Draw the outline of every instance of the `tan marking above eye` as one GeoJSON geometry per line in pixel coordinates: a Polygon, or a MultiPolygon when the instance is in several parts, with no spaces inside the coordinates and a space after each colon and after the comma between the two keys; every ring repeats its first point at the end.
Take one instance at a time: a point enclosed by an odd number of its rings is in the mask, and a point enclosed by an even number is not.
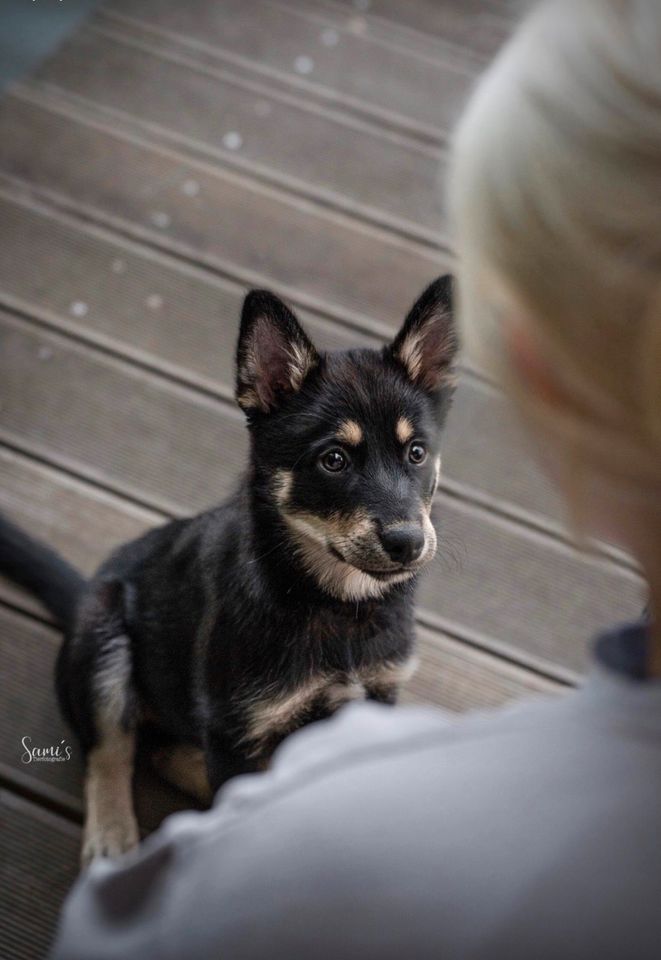
{"type": "Polygon", "coordinates": [[[404,417],[400,417],[396,424],[395,430],[398,441],[402,444],[407,443],[413,436],[415,431],[412,422],[404,417]]]}
{"type": "Polygon", "coordinates": [[[336,438],[341,442],[351,446],[357,446],[363,441],[363,431],[360,425],[355,420],[345,420],[339,427],[336,433],[336,438]]]}

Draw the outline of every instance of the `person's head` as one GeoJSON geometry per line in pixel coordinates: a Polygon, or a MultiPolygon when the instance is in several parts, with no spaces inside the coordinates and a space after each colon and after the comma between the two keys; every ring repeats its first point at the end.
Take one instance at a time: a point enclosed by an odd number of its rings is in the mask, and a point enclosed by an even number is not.
{"type": "Polygon", "coordinates": [[[658,538],[661,530],[661,4],[656,0],[551,0],[535,9],[483,78],[459,126],[454,145],[450,182],[450,203],[456,226],[459,258],[459,312],[469,356],[498,375],[515,396],[549,471],[561,488],[582,532],[610,539],[640,554],[643,528],[658,538]]]}

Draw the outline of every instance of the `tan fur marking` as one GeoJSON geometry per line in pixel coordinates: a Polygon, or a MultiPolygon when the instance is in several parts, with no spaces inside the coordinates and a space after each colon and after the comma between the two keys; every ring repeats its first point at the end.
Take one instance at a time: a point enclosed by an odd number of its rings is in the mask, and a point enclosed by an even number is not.
{"type": "MultiPolygon", "coordinates": [[[[405,366],[412,380],[416,382],[424,383],[427,375],[424,369],[425,363],[424,351],[426,338],[429,334],[429,328],[437,323],[438,317],[432,314],[423,322],[417,330],[409,334],[400,345],[398,353],[398,358],[405,366]]],[[[433,388],[441,383],[449,387],[455,384],[454,373],[451,369],[447,369],[438,377],[433,377],[427,385],[433,388]]],[[[437,353],[451,350],[454,339],[453,331],[449,330],[445,333],[444,342],[436,346],[437,353]]]]}
{"type": "Polygon", "coordinates": [[[246,387],[237,397],[237,401],[241,408],[245,410],[257,408],[261,406],[259,398],[255,390],[246,387]]]}
{"type": "Polygon", "coordinates": [[[366,536],[370,533],[373,523],[367,516],[357,513],[350,517],[332,517],[327,519],[305,513],[284,513],[284,517],[292,532],[296,547],[307,570],[316,580],[320,587],[339,599],[355,601],[370,598],[378,598],[384,595],[392,584],[410,578],[413,574],[407,571],[395,575],[388,581],[379,580],[332,555],[328,548],[329,542],[341,543],[353,537],[366,536]]]}
{"type": "Polygon", "coordinates": [[[355,420],[347,420],[341,424],[336,433],[337,440],[351,446],[358,446],[363,440],[363,431],[360,425],[355,420]]]}
{"type": "Polygon", "coordinates": [[[245,739],[254,744],[250,754],[255,755],[260,752],[263,742],[272,735],[284,732],[294,723],[297,718],[321,692],[328,682],[327,677],[321,675],[312,678],[306,683],[289,693],[269,698],[267,697],[252,705],[249,711],[248,730],[245,739]]]}
{"type": "Polygon", "coordinates": [[[359,680],[367,687],[371,688],[380,687],[399,686],[407,682],[414,674],[419,664],[418,657],[411,657],[404,661],[385,661],[379,664],[370,666],[358,671],[359,680]]]}
{"type": "Polygon", "coordinates": [[[429,322],[429,320],[415,335],[411,335],[405,339],[401,345],[399,354],[399,358],[406,368],[412,380],[417,381],[421,371],[423,359],[423,347],[424,331],[429,322]]]}
{"type": "Polygon", "coordinates": [[[293,390],[298,391],[302,385],[303,381],[314,365],[314,361],[309,352],[293,343],[289,345],[290,358],[289,373],[293,390]]]}
{"type": "Polygon", "coordinates": [[[86,866],[94,859],[101,856],[115,857],[137,845],[139,841],[139,831],[133,808],[132,787],[133,762],[135,747],[135,736],[116,730],[88,755],[84,787],[84,794],[86,811],[81,858],[81,866],[86,866]]]}
{"type": "Polygon", "coordinates": [[[199,748],[185,744],[180,744],[157,753],[152,758],[152,762],[156,770],[161,777],[182,791],[204,803],[210,803],[212,799],[212,792],[208,782],[204,752],[199,748]]]}
{"type": "Polygon", "coordinates": [[[339,682],[330,684],[325,693],[326,702],[331,710],[335,710],[348,703],[356,700],[365,699],[366,694],[365,689],[359,678],[353,678],[346,682],[339,682]]]}
{"type": "Polygon", "coordinates": [[[276,501],[280,506],[284,506],[288,501],[293,481],[293,472],[285,470],[277,470],[274,476],[273,485],[274,496],[276,501]]]}
{"type": "Polygon", "coordinates": [[[97,857],[118,855],[137,845],[139,838],[138,827],[133,808],[132,787],[135,735],[133,731],[124,729],[123,720],[128,701],[131,670],[129,639],[123,635],[118,635],[106,643],[101,655],[95,678],[96,708],[95,720],[98,732],[98,744],[88,754],[84,782],[85,816],[81,862],[84,867],[97,857]]]}
{"type": "Polygon", "coordinates": [[[402,444],[406,444],[414,435],[414,428],[410,420],[404,417],[400,417],[396,424],[395,430],[398,441],[402,444]]]}

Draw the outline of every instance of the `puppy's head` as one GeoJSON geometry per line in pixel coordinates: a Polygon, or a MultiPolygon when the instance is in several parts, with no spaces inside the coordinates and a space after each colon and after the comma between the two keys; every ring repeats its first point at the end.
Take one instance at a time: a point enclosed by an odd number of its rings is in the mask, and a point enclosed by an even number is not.
{"type": "Polygon", "coordinates": [[[252,437],[252,455],[259,495],[276,509],[306,570],[328,594],[346,601],[382,596],[392,584],[407,580],[433,558],[437,538],[429,516],[440,468],[440,434],[453,388],[452,366],[457,346],[451,303],[452,278],[446,275],[431,284],[413,306],[393,342],[381,350],[358,350],[318,353],[288,307],[268,291],[252,291],[244,302],[237,356],[237,400],[247,415],[252,437]]]}

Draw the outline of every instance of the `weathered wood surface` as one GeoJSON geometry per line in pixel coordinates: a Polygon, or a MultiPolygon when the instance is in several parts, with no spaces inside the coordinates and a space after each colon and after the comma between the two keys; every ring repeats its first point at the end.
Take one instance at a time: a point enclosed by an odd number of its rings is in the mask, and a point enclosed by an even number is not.
{"type": "MultiPolygon", "coordinates": [[[[246,454],[246,433],[232,396],[234,348],[241,300],[248,286],[268,285],[291,299],[313,338],[323,349],[385,343],[422,287],[453,263],[441,192],[448,132],[480,71],[512,29],[519,0],[191,0],[113,0],[0,105],[0,507],[89,574],[112,547],[169,518],[213,504],[236,484],[246,454]]],[[[502,395],[466,359],[444,446],[444,471],[437,502],[441,553],[422,586],[418,614],[420,669],[405,691],[404,702],[431,703],[452,711],[493,707],[526,695],[558,694],[584,671],[588,637],[606,623],[638,614],[642,589],[628,559],[608,552],[587,558],[571,548],[558,501],[532,461],[502,395]]],[[[44,956],[61,898],[75,874],[81,805],[81,757],[57,764],[22,762],[24,735],[45,746],[71,738],[57,712],[51,676],[60,636],[36,601],[0,580],[0,672],[3,678],[0,744],[3,828],[0,955],[20,959],[44,956]]],[[[142,763],[135,789],[143,831],[189,801],[157,782],[142,763]]]]}
{"type": "Polygon", "coordinates": [[[192,51],[205,53],[207,58],[220,62],[249,64],[256,74],[290,84],[328,102],[342,105],[374,120],[439,137],[445,135],[457,117],[475,75],[470,63],[459,57],[423,57],[398,44],[386,43],[374,36],[353,18],[343,27],[336,21],[337,42],[329,46],[324,40],[325,20],[294,6],[262,0],[226,0],[221,4],[211,4],[203,0],[164,6],[157,0],[145,0],[138,9],[130,0],[115,0],[106,7],[108,13],[173,38],[192,51]]]}
{"type": "Polygon", "coordinates": [[[60,902],[75,878],[79,831],[74,825],[7,790],[0,789],[0,882],[2,893],[0,900],[0,959],[5,960],[32,960],[44,958],[51,943],[60,902]]]}

